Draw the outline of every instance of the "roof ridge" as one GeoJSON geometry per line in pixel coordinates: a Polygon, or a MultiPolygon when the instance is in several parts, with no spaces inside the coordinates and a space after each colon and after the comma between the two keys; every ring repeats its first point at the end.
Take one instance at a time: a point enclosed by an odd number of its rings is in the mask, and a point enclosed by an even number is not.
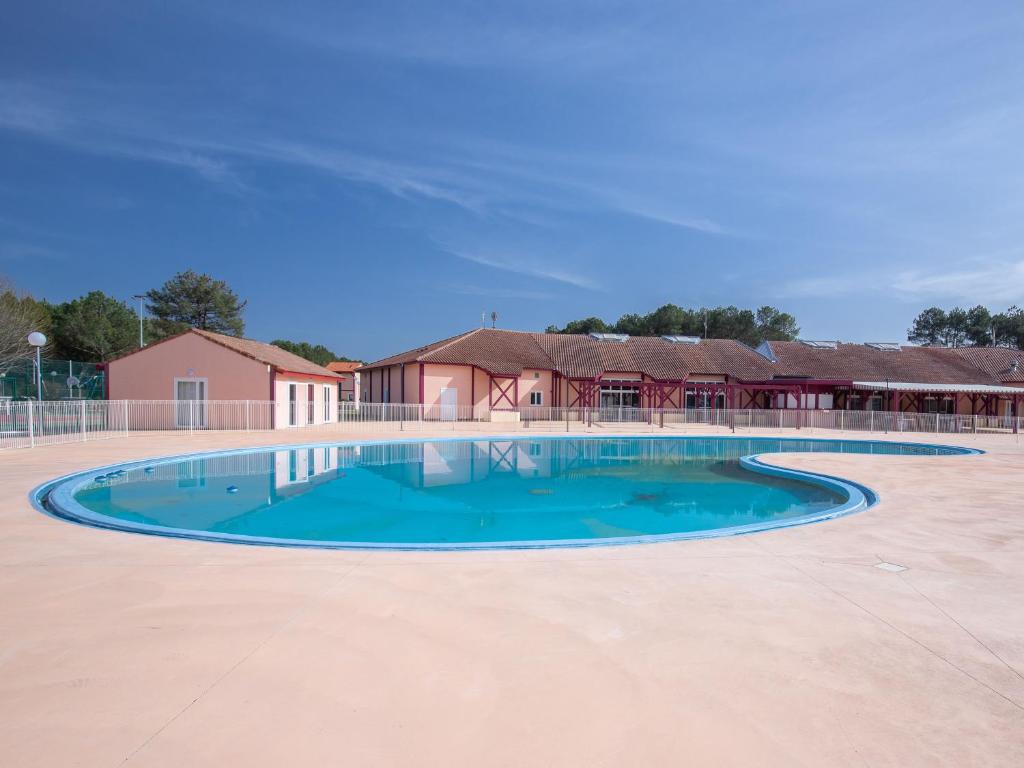
{"type": "MultiPolygon", "coordinates": [[[[327,368],[271,343],[239,336],[234,336],[197,328],[190,328],[189,331],[195,333],[210,342],[248,358],[272,367],[279,371],[289,371],[294,370],[266,357],[260,357],[251,351],[241,348],[230,343],[231,340],[253,344],[275,349],[275,354],[283,354],[295,359],[301,366],[309,365],[320,369],[321,373],[315,375],[328,375],[336,378],[337,374],[327,368]]],[[[305,371],[294,371],[300,373],[308,373],[305,371]]]]}
{"type": "Polygon", "coordinates": [[[441,344],[426,352],[421,355],[417,355],[416,360],[417,362],[427,355],[432,355],[444,349],[457,342],[470,337],[480,331],[485,330],[486,329],[482,328],[475,328],[471,330],[450,338],[441,344]]]}

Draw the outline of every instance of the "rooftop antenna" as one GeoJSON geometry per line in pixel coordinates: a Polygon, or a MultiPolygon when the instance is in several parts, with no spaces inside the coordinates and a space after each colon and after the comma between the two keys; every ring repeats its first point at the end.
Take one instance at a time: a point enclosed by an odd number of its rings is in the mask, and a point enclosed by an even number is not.
{"type": "Polygon", "coordinates": [[[481,328],[486,327],[486,312],[482,310],[481,315],[481,328]]]}
{"type": "Polygon", "coordinates": [[[492,311],[491,314],[492,329],[496,327],[496,323],[498,318],[498,314],[496,311],[492,311]]]}
{"type": "Polygon", "coordinates": [[[708,337],[708,311],[705,307],[704,312],[704,339],[706,340],[708,337]]]}

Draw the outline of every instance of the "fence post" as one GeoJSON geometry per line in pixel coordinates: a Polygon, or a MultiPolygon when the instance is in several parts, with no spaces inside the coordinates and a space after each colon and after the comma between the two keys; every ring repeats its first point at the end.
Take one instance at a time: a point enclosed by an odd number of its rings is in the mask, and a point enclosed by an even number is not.
{"type": "Polygon", "coordinates": [[[81,434],[82,440],[84,443],[87,439],[86,412],[86,401],[83,399],[81,402],[81,434]]]}
{"type": "Polygon", "coordinates": [[[874,432],[874,411],[869,411],[869,432],[874,432]]]}
{"type": "Polygon", "coordinates": [[[839,413],[840,417],[840,432],[844,431],[844,411],[840,409],[839,413]]]}
{"type": "Polygon", "coordinates": [[[129,411],[128,400],[123,400],[124,406],[123,410],[124,420],[124,432],[126,437],[128,436],[129,428],[129,411]]]}
{"type": "Polygon", "coordinates": [[[34,447],[35,443],[34,434],[34,417],[33,412],[34,408],[34,404],[31,400],[26,402],[28,413],[28,425],[30,441],[30,447],[34,447]]]}
{"type": "Polygon", "coordinates": [[[194,400],[189,400],[189,409],[190,413],[189,424],[189,429],[190,433],[194,430],[194,400]]]}
{"type": "Polygon", "coordinates": [[[246,432],[250,431],[250,419],[251,401],[246,400],[245,404],[246,432]]]}

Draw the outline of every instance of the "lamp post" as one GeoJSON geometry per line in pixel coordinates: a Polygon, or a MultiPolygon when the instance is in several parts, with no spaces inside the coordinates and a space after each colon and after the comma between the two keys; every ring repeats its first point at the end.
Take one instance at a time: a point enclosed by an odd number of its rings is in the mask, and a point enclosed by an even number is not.
{"type": "Polygon", "coordinates": [[[37,390],[37,397],[38,401],[42,402],[41,363],[41,349],[47,342],[47,338],[42,332],[32,332],[27,337],[28,343],[36,349],[36,368],[37,390]]]}
{"type": "Polygon", "coordinates": [[[140,348],[145,346],[143,331],[143,306],[142,302],[146,295],[137,294],[132,296],[133,299],[137,299],[139,303],[138,315],[139,319],[139,344],[140,348]]]}

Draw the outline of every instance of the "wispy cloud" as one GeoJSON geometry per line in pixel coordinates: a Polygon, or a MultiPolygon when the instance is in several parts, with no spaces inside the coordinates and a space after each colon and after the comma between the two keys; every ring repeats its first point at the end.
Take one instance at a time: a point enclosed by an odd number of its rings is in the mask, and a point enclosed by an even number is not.
{"type": "Polygon", "coordinates": [[[955,270],[919,268],[899,270],[886,280],[865,279],[865,274],[848,274],[799,278],[784,283],[778,293],[783,297],[839,298],[854,295],[879,295],[894,299],[918,302],[937,301],[990,304],[994,302],[1024,303],[1024,258],[1011,259],[976,259],[973,267],[955,270]]]}
{"type": "Polygon", "coordinates": [[[450,203],[473,213],[481,213],[484,208],[484,197],[470,190],[471,182],[443,169],[397,163],[340,149],[293,141],[257,141],[220,144],[224,152],[286,164],[304,166],[345,179],[379,187],[398,197],[418,197],[450,203]]]}
{"type": "Polygon", "coordinates": [[[539,264],[534,256],[457,248],[441,244],[442,249],[459,259],[497,270],[560,283],[577,288],[596,291],[605,290],[602,286],[585,275],[553,265],[539,264]]]}
{"type": "Polygon", "coordinates": [[[1024,257],[1014,261],[1004,261],[980,263],[972,269],[965,269],[949,271],[939,270],[910,270],[898,273],[893,281],[892,289],[896,294],[911,299],[945,299],[969,302],[989,303],[993,301],[1024,303],[1024,257]]]}
{"type": "Polygon", "coordinates": [[[542,11],[521,6],[512,11],[503,11],[499,6],[465,5],[419,8],[405,4],[380,13],[379,4],[367,7],[328,5],[311,14],[291,8],[286,14],[272,7],[256,14],[249,12],[236,19],[276,36],[284,36],[302,44],[352,54],[445,67],[525,69],[544,68],[545,77],[557,76],[561,70],[586,71],[617,69],[643,52],[649,13],[632,9],[628,20],[615,13],[604,13],[592,4],[553,6],[544,2],[542,11]]]}
{"type": "Polygon", "coordinates": [[[43,246],[19,242],[5,242],[0,244],[0,262],[6,262],[30,260],[52,260],[60,257],[56,251],[43,246]]]}
{"type": "MultiPolygon", "coordinates": [[[[665,158],[653,159],[649,156],[596,154],[577,151],[552,151],[517,145],[506,142],[461,140],[453,161],[475,173],[503,182],[501,189],[515,188],[522,197],[545,207],[564,211],[599,210],[613,212],[709,235],[739,236],[736,230],[712,219],[689,211],[677,199],[679,194],[659,191],[663,188],[651,183],[652,174],[666,172],[665,158]],[[668,204],[658,198],[671,196],[673,204],[668,204]]],[[[685,174],[685,169],[676,169],[668,174],[674,178],[685,174]]]]}
{"type": "Polygon", "coordinates": [[[336,142],[311,140],[294,135],[279,137],[241,129],[196,133],[196,120],[184,125],[178,116],[169,116],[132,105],[135,92],[121,93],[117,88],[73,81],[56,84],[0,80],[0,126],[83,152],[154,163],[185,169],[234,193],[253,190],[248,180],[253,166],[260,163],[304,168],[383,191],[405,200],[445,203],[477,217],[499,218],[544,227],[578,214],[605,210],[709,235],[734,235],[734,230],[706,216],[690,213],[676,201],[671,205],[657,202],[657,189],[636,189],[636,183],[622,183],[621,178],[650,178],[650,158],[555,151],[491,141],[474,141],[455,136],[441,139],[449,150],[436,153],[430,163],[404,160],[364,151],[358,153],[336,142]]]}
{"type": "MultiPolygon", "coordinates": [[[[485,206],[481,195],[473,191],[473,181],[444,168],[394,162],[370,155],[308,142],[229,135],[198,136],[132,110],[130,116],[121,112],[116,102],[104,103],[79,93],[74,100],[50,89],[24,83],[0,81],[0,128],[17,131],[87,153],[132,159],[187,169],[208,180],[239,192],[247,188],[240,178],[238,166],[255,161],[307,168],[347,180],[376,187],[403,199],[417,198],[445,202],[479,215],[485,206]]],[[[89,91],[79,86],[77,91],[89,91]]]]}
{"type": "MultiPolygon", "coordinates": [[[[91,98],[73,100],[49,89],[28,83],[0,81],[0,128],[21,132],[62,146],[91,154],[132,159],[188,169],[206,179],[236,189],[242,189],[242,183],[224,160],[189,145],[189,140],[175,138],[165,129],[153,127],[140,130],[136,122],[118,116],[117,104],[95,105],[91,98]]],[[[90,90],[80,86],[79,91],[90,90]]]]}
{"type": "Polygon", "coordinates": [[[498,286],[484,286],[468,284],[451,283],[445,283],[438,286],[438,290],[460,295],[502,299],[515,299],[545,301],[556,299],[558,295],[548,292],[505,288],[498,286]]]}
{"type": "Polygon", "coordinates": [[[645,219],[709,235],[724,235],[735,236],[737,233],[710,219],[675,214],[664,210],[660,207],[642,204],[635,202],[619,202],[618,207],[621,212],[645,219]]]}

